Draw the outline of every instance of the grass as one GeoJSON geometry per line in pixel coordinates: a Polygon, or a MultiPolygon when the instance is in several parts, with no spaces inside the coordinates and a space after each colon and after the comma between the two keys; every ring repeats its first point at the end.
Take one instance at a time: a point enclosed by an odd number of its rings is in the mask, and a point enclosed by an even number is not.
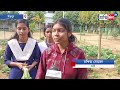
{"type": "Polygon", "coordinates": [[[99,74],[97,72],[93,72],[89,75],[89,79],[93,79],[100,78],[99,74]]]}
{"type": "Polygon", "coordinates": [[[1,70],[2,73],[4,73],[8,74],[10,70],[10,68],[4,64],[3,63],[1,70]]]}

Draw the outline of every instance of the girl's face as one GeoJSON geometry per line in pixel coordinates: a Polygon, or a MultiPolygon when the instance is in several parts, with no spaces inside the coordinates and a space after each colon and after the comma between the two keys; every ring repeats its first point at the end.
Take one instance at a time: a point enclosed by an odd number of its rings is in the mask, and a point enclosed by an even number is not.
{"type": "Polygon", "coordinates": [[[60,44],[68,42],[68,33],[66,29],[61,25],[57,23],[57,24],[54,25],[52,31],[52,35],[53,39],[56,44],[60,44]]]}
{"type": "Polygon", "coordinates": [[[47,28],[45,31],[45,36],[47,40],[52,40],[52,28],[47,28]]]}
{"type": "Polygon", "coordinates": [[[18,23],[17,26],[17,33],[19,37],[24,37],[22,38],[27,37],[28,37],[29,29],[24,23],[18,23]]]}

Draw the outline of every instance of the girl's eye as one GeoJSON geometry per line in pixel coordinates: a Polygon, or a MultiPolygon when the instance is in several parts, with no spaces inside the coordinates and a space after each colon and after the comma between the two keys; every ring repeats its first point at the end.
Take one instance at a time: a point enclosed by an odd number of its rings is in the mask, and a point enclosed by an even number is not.
{"type": "Polygon", "coordinates": [[[52,32],[58,31],[59,32],[64,32],[66,30],[62,28],[59,29],[52,29],[52,32]]]}
{"type": "Polygon", "coordinates": [[[63,28],[59,29],[60,32],[64,32],[65,30],[66,29],[61,29],[63,28]]]}
{"type": "Polygon", "coordinates": [[[46,33],[51,33],[51,31],[46,31],[46,33]]]}
{"type": "Polygon", "coordinates": [[[23,30],[26,30],[26,28],[23,28],[23,30]]]}
{"type": "Polygon", "coordinates": [[[20,30],[23,29],[21,30],[26,30],[26,28],[18,28],[16,29],[20,30]]]}

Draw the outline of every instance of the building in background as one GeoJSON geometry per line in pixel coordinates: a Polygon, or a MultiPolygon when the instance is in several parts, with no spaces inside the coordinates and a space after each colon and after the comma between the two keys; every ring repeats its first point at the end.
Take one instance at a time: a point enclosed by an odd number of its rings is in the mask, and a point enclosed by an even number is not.
{"type": "Polygon", "coordinates": [[[53,18],[55,11],[45,11],[45,18],[44,25],[53,24],[53,18]]]}
{"type": "MultiPolygon", "coordinates": [[[[15,21],[11,21],[3,20],[5,21],[1,21],[0,24],[0,30],[13,31],[15,28],[15,21]]],[[[53,24],[53,17],[55,13],[55,11],[44,11],[45,16],[45,20],[42,25],[45,26],[43,25],[53,24]]],[[[27,11],[19,11],[19,14],[23,14],[27,11]]],[[[39,27],[38,26],[38,28],[39,28],[39,27]]]]}

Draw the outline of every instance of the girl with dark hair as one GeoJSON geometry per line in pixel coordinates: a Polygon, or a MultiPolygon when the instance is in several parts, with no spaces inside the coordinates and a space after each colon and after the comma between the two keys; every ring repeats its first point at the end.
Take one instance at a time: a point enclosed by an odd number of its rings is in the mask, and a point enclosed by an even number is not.
{"type": "Polygon", "coordinates": [[[40,51],[37,43],[36,40],[34,40],[31,36],[30,32],[29,25],[28,21],[24,19],[21,19],[16,21],[16,31],[14,36],[8,41],[4,54],[4,61],[7,66],[8,64],[8,66],[10,69],[9,75],[9,79],[21,79],[21,78],[23,75],[23,67],[26,66],[28,68],[30,76],[33,79],[35,79],[36,74],[39,61],[40,55],[41,57],[41,53],[40,51]]]}
{"type": "Polygon", "coordinates": [[[85,57],[84,53],[81,49],[76,46],[75,45],[74,43],[76,39],[74,35],[72,33],[72,26],[69,20],[65,19],[66,18],[61,18],[54,23],[52,31],[52,36],[55,43],[55,44],[51,46],[43,52],[43,53],[41,57],[41,61],[40,61],[36,77],[36,79],[87,79],[87,69],[85,68],[72,68],[72,66],[71,64],[73,59],[77,59],[81,60],[86,58],[85,57]]]}
{"type": "Polygon", "coordinates": [[[52,33],[52,25],[50,24],[51,25],[46,25],[44,28],[43,33],[44,31],[45,41],[38,43],[41,53],[42,52],[46,49],[53,44],[52,33]]]}

